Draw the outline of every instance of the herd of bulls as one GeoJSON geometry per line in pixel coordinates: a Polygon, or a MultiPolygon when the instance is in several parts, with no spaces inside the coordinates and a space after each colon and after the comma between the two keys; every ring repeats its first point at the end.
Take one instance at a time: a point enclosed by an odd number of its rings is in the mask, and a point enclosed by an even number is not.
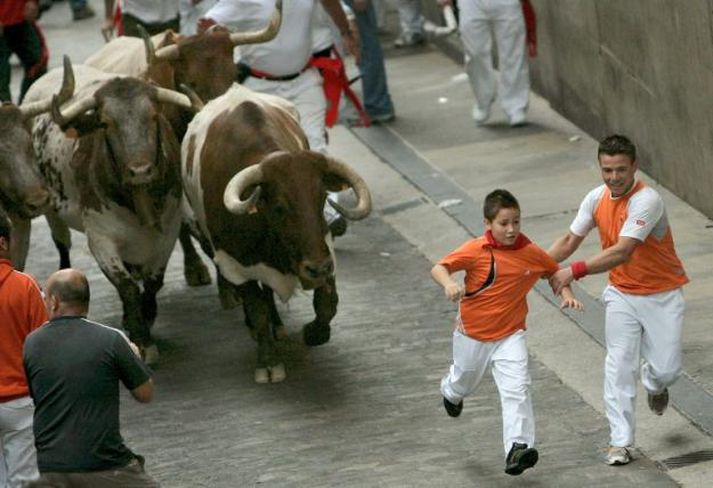
{"type": "Polygon", "coordinates": [[[371,208],[370,194],[362,178],[346,164],[309,149],[294,106],[286,100],[254,92],[234,82],[233,48],[240,44],[267,42],[277,34],[282,19],[280,1],[269,25],[259,32],[232,33],[220,28],[185,38],[168,31],[151,39],[117,38],[80,65],[72,65],[66,57],[64,67],[51,71],[32,86],[21,107],[4,103],[0,108],[0,205],[14,222],[12,257],[17,268],[23,268],[28,250],[31,219],[44,213],[60,256],[60,267],[70,267],[70,228],[86,233],[89,248],[102,271],[118,291],[123,305],[123,326],[151,364],[159,359],[150,331],[157,314],[156,294],[161,289],[168,260],[178,238],[184,248],[186,281],[191,285],[209,284],[210,275],[192,245],[191,234],[216,264],[222,304],[242,302],[246,322],[258,344],[256,382],[280,382],[286,375],[274,342],[285,334],[275,306],[274,293],[286,301],[298,286],[314,291],[315,319],[302,329],[306,345],[327,343],[338,300],[334,276],[335,264],[331,236],[322,214],[326,192],[353,188],[357,202],[351,209],[330,202],[346,219],[366,218],[371,208]]]}

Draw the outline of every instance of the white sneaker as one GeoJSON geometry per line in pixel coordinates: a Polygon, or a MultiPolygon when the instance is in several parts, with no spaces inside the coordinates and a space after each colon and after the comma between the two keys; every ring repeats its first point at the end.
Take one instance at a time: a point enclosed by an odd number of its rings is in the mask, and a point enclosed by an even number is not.
{"type": "Polygon", "coordinates": [[[631,455],[628,448],[624,447],[618,447],[610,446],[607,453],[606,460],[606,464],[611,465],[623,465],[628,464],[631,460],[631,455]]]}
{"type": "Polygon", "coordinates": [[[526,115],[525,111],[519,111],[509,117],[509,122],[511,127],[518,127],[526,125],[527,121],[526,115]]]}
{"type": "Polygon", "coordinates": [[[489,106],[481,110],[477,104],[473,106],[472,115],[473,119],[477,125],[483,125],[488,119],[490,115],[490,108],[489,106]]]}

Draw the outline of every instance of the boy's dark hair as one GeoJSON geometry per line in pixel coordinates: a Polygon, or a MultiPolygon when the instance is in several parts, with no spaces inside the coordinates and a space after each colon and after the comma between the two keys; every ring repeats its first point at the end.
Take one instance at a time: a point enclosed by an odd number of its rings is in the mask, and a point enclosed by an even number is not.
{"type": "Polygon", "coordinates": [[[4,237],[5,239],[9,241],[11,237],[12,230],[12,226],[10,221],[4,211],[0,207],[0,237],[4,237]]]}
{"type": "Polygon", "coordinates": [[[615,134],[606,137],[600,141],[597,155],[598,157],[604,154],[611,156],[619,155],[620,154],[628,156],[632,162],[636,161],[636,147],[626,136],[615,134]]]}
{"type": "Polygon", "coordinates": [[[486,220],[491,221],[495,218],[500,210],[504,208],[518,209],[519,211],[520,207],[518,201],[509,191],[502,189],[496,189],[487,195],[484,201],[483,208],[483,213],[486,220]]]}

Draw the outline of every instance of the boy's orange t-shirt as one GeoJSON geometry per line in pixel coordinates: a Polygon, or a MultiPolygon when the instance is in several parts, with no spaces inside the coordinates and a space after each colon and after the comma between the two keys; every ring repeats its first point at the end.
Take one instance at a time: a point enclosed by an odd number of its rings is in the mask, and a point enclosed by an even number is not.
{"type": "Polygon", "coordinates": [[[466,294],[476,291],[486,282],[490,273],[491,265],[491,250],[494,261],[494,278],[489,286],[473,296],[463,298],[460,302],[459,309],[458,328],[463,334],[480,341],[495,341],[511,335],[518,330],[526,328],[526,317],[528,309],[526,296],[540,277],[551,275],[559,269],[558,264],[542,249],[521,234],[514,246],[499,246],[487,235],[468,241],[442,259],[438,264],[444,266],[451,274],[464,269],[466,294]]]}

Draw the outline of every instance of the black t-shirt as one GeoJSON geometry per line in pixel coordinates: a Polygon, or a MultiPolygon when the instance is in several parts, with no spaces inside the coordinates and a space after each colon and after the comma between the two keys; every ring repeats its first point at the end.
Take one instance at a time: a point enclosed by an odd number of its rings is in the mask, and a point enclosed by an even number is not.
{"type": "Polygon", "coordinates": [[[142,385],[150,378],[149,370],[131,349],[125,336],[115,329],[78,317],[60,317],[54,319],[28,336],[24,348],[24,362],[31,395],[35,402],[34,430],[38,464],[40,472],[81,472],[106,470],[126,466],[135,456],[124,444],[119,429],[119,380],[130,390],[142,385]]]}

